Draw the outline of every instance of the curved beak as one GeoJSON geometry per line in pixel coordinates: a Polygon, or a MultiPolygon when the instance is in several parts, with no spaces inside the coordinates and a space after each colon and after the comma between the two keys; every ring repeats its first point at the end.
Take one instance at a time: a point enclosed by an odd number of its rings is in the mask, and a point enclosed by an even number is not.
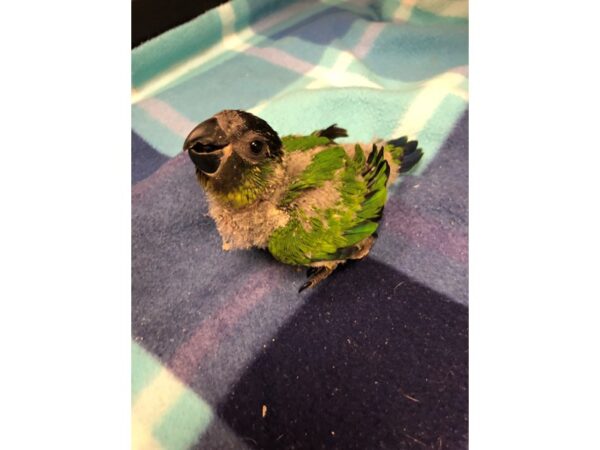
{"type": "Polygon", "coordinates": [[[194,128],[187,137],[183,146],[183,150],[187,151],[192,161],[198,169],[208,175],[214,174],[219,168],[223,154],[223,150],[229,143],[226,135],[219,125],[216,118],[213,117],[201,123],[194,128]]]}

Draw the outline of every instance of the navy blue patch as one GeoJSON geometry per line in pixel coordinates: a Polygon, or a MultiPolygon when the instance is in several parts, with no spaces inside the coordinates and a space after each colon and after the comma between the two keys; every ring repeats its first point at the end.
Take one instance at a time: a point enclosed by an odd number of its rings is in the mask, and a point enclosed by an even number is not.
{"type": "Polygon", "coordinates": [[[323,12],[313,15],[302,21],[270,36],[271,40],[276,40],[294,37],[318,44],[327,46],[334,40],[339,39],[346,34],[357,18],[355,14],[343,10],[339,8],[329,8],[323,12]]]}
{"type": "Polygon", "coordinates": [[[262,449],[281,448],[399,449],[403,448],[466,449],[468,428],[468,312],[467,308],[416,282],[386,265],[368,258],[339,269],[317,288],[301,309],[266,346],[218,409],[219,414],[249,446],[262,449]]]}
{"type": "Polygon", "coordinates": [[[156,170],[163,164],[170,159],[157,151],[132,130],[132,185],[146,178],[156,171],[156,170]]]}

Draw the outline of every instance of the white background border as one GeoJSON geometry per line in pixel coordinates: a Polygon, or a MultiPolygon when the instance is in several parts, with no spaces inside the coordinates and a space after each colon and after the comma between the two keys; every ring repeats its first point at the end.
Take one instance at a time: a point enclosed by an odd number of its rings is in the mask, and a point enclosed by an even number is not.
{"type": "MultiPolygon", "coordinates": [[[[598,446],[600,358],[598,264],[599,251],[599,88],[597,11],[586,10],[576,3],[521,2],[516,4],[471,1],[470,32],[470,449],[577,449],[598,446]]],[[[114,0],[95,9],[83,1],[13,3],[3,13],[2,126],[1,193],[2,284],[0,326],[2,349],[1,407],[4,411],[2,448],[129,449],[130,374],[130,4],[114,0]]]]}

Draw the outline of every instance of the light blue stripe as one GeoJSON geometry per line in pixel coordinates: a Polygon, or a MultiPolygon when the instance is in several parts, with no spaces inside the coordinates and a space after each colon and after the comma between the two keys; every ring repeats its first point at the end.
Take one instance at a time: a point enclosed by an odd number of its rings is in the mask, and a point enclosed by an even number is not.
{"type": "Polygon", "coordinates": [[[159,152],[167,156],[171,157],[175,156],[182,151],[182,146],[185,138],[174,133],[169,129],[154,119],[138,106],[133,105],[132,110],[132,127],[134,131],[159,152]]]}
{"type": "Polygon", "coordinates": [[[202,15],[151,40],[136,48],[132,52],[132,86],[138,87],[161,72],[178,63],[217,43],[222,37],[222,28],[220,19],[217,11],[213,9],[202,15]]]}
{"type": "Polygon", "coordinates": [[[268,105],[259,115],[269,122],[281,135],[290,134],[305,134],[327,126],[335,122],[348,130],[349,137],[338,141],[343,142],[370,141],[374,138],[390,138],[397,124],[397,118],[404,114],[417,94],[418,90],[380,90],[356,87],[336,88],[290,92],[270,101],[268,105]]]}
{"type": "Polygon", "coordinates": [[[435,157],[461,117],[466,110],[468,105],[465,100],[450,93],[442,102],[419,134],[419,146],[423,149],[424,153],[422,160],[415,168],[414,174],[419,175],[423,172],[435,157]]]}
{"type": "MultiPolygon", "coordinates": [[[[184,24],[166,32],[134,49],[132,53],[132,87],[138,87],[161,73],[178,64],[182,63],[208,49],[222,39],[222,23],[216,8],[184,24]]],[[[242,15],[245,11],[249,16],[236,17],[235,28],[240,29],[246,25],[264,17],[289,4],[293,4],[295,0],[280,0],[276,1],[262,0],[250,3],[245,0],[231,0],[231,6],[242,15]]],[[[311,15],[328,8],[327,5],[316,4],[307,10],[288,19],[265,31],[265,35],[280,31],[311,15]]],[[[232,57],[235,52],[227,52],[205,63],[200,70],[206,70],[223,61],[232,57]]],[[[252,37],[250,43],[256,43],[263,39],[262,35],[252,37]]]]}
{"type": "MultiPolygon", "coordinates": [[[[300,13],[289,18],[265,31],[264,34],[258,34],[254,35],[247,40],[248,45],[255,46],[263,41],[271,35],[286,29],[305,19],[314,15],[330,7],[329,6],[317,4],[316,5],[300,13]]],[[[219,65],[241,54],[235,51],[226,51],[205,62],[199,67],[197,67],[183,75],[163,89],[159,92],[170,89],[195,77],[200,74],[204,73],[219,65]]]]}

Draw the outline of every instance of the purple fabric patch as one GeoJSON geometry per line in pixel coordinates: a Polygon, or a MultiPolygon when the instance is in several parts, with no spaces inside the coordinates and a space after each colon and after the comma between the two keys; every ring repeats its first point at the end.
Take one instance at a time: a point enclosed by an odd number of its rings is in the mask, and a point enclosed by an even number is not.
{"type": "Polygon", "coordinates": [[[295,25],[273,35],[270,38],[275,41],[280,39],[297,37],[303,40],[322,45],[327,45],[333,41],[343,36],[350,28],[356,19],[356,15],[338,8],[330,8],[320,13],[312,16],[302,21],[295,25]]]}
{"type": "Polygon", "coordinates": [[[145,141],[136,133],[132,131],[132,185],[146,178],[156,171],[164,163],[170,159],[167,156],[163,155],[157,151],[145,141]]]}
{"type": "Polygon", "coordinates": [[[390,196],[385,208],[378,240],[371,255],[401,270],[410,276],[464,304],[468,304],[468,113],[465,113],[426,170],[418,177],[407,175],[390,196]]]}

